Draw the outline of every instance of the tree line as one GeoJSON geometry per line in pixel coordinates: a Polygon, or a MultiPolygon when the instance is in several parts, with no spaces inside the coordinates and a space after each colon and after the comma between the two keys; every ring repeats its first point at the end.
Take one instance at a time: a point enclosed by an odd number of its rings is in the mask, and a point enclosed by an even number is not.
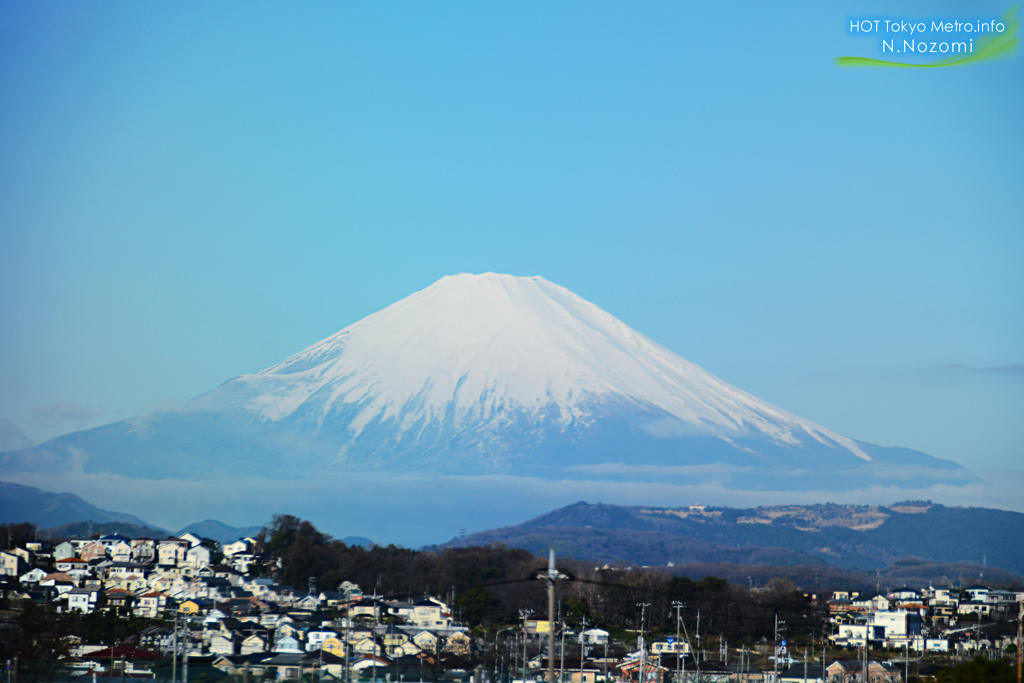
{"type": "MultiPolygon", "coordinates": [[[[521,609],[531,610],[534,618],[545,619],[547,611],[546,583],[535,578],[546,570],[546,558],[498,545],[418,551],[392,545],[367,548],[347,545],[316,529],[311,522],[289,515],[277,515],[259,535],[257,548],[279,560],[280,569],[271,569],[275,580],[303,592],[312,577],[318,589],[335,590],[344,580],[358,584],[364,592],[392,599],[406,599],[427,594],[445,598],[453,607],[455,618],[466,625],[490,627],[518,622],[521,609]]],[[[677,613],[687,629],[693,630],[699,612],[702,632],[723,636],[731,642],[753,641],[773,634],[776,616],[784,622],[790,642],[821,634],[822,605],[815,604],[788,579],[774,578],[764,588],[754,589],[711,576],[696,580],[655,570],[624,566],[595,567],[593,562],[558,557],[558,569],[572,578],[558,583],[557,592],[562,620],[574,627],[586,622],[612,630],[640,630],[641,611],[637,604],[646,604],[644,629],[675,633],[677,613]],[[673,603],[681,603],[681,611],[674,610],[673,603]]]]}

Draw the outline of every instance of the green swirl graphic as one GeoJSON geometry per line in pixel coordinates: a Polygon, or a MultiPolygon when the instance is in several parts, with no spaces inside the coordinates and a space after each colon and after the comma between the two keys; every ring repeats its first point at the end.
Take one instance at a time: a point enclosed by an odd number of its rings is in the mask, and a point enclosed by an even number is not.
{"type": "Polygon", "coordinates": [[[836,65],[842,67],[896,67],[927,68],[960,66],[1008,56],[1017,50],[1020,40],[1018,33],[1020,25],[1019,15],[1019,4],[1014,4],[1001,18],[1007,29],[1000,34],[990,33],[976,40],[973,52],[960,54],[929,63],[915,64],[849,56],[835,58],[836,65]]]}

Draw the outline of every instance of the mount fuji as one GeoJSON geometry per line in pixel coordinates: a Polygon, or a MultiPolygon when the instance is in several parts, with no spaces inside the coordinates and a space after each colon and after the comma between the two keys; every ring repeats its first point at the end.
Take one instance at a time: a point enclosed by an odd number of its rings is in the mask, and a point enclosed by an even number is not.
{"type": "Polygon", "coordinates": [[[857,441],[783,410],[734,387],[641,334],[579,296],[540,277],[489,274],[448,276],[263,371],[231,379],[180,407],[58,437],[31,450],[2,454],[0,466],[5,471],[60,467],[149,479],[246,475],[283,479],[363,472],[534,477],[549,480],[630,481],[688,484],[706,481],[749,490],[847,490],[871,486],[924,486],[978,482],[977,478],[959,465],[908,449],[883,447],[857,441]]]}

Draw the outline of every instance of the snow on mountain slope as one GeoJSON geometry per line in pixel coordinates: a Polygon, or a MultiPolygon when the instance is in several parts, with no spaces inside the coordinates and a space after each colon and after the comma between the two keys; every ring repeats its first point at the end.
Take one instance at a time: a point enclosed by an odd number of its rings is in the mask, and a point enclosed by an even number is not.
{"type": "Polygon", "coordinates": [[[371,423],[391,423],[406,439],[418,437],[431,426],[457,431],[481,423],[499,429],[524,418],[541,424],[553,420],[558,429],[586,425],[595,418],[595,405],[630,404],[652,415],[647,428],[666,434],[706,434],[727,440],[758,436],[782,444],[796,445],[806,436],[870,462],[871,458],[854,441],[762,401],[726,383],[632,329],[593,304],[540,277],[517,277],[490,273],[449,276],[260,373],[236,378],[197,400],[196,409],[243,411],[265,422],[286,422],[298,412],[315,415],[314,429],[321,429],[331,416],[355,406],[346,428],[354,439],[371,423]]]}
{"type": "Polygon", "coordinates": [[[148,478],[241,476],[280,479],[369,473],[423,475],[500,475],[553,481],[652,482],[661,485],[712,484],[744,490],[845,490],[865,487],[959,485],[978,480],[960,465],[908,449],[886,448],[849,439],[743,392],[651,340],[575,294],[541,278],[490,274],[449,276],[263,371],[235,378],[175,409],[65,435],[27,451],[0,455],[0,470],[65,470],[148,478]]]}

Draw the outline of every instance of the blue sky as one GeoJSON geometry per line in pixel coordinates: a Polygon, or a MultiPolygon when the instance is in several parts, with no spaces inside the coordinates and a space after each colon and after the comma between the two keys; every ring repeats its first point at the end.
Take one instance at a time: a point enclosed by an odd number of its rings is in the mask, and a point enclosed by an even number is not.
{"type": "Polygon", "coordinates": [[[543,276],[596,303],[643,333],[745,390],[851,437],[953,459],[983,475],[1024,484],[1024,190],[1021,57],[955,69],[836,69],[831,60],[840,55],[879,56],[880,38],[849,33],[850,18],[985,19],[1002,14],[1008,5],[987,2],[685,3],[142,3],[0,2],[0,437],[8,447],[123,418],[203,393],[233,376],[257,371],[450,273],[491,271],[543,276]]]}

